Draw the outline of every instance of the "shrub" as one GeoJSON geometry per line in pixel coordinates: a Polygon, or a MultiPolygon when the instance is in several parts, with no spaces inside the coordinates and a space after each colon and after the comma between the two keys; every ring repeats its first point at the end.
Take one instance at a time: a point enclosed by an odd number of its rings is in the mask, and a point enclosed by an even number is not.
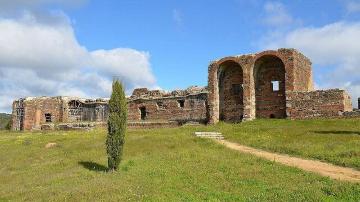
{"type": "Polygon", "coordinates": [[[7,130],[11,130],[12,124],[12,119],[10,119],[6,125],[5,128],[7,130]]]}
{"type": "Polygon", "coordinates": [[[112,87],[112,92],[111,97],[109,101],[109,110],[108,129],[108,133],[106,141],[106,146],[108,157],[108,166],[110,171],[117,170],[122,158],[123,149],[125,141],[125,137],[127,122],[127,104],[124,89],[122,84],[118,80],[114,80],[112,87]]]}

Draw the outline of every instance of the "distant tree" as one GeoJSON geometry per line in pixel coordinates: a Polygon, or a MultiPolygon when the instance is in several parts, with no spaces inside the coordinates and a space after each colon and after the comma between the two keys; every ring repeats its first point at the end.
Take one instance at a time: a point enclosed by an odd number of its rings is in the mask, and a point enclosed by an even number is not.
{"type": "Polygon", "coordinates": [[[5,128],[7,130],[11,130],[12,124],[12,120],[10,117],[10,119],[6,125],[5,128]]]}
{"type": "Polygon", "coordinates": [[[114,80],[112,87],[112,92],[111,97],[109,101],[109,110],[108,129],[108,133],[106,142],[106,146],[108,157],[108,166],[110,171],[117,170],[122,158],[123,149],[125,141],[125,137],[127,122],[127,104],[124,89],[122,83],[118,80],[114,80]]]}

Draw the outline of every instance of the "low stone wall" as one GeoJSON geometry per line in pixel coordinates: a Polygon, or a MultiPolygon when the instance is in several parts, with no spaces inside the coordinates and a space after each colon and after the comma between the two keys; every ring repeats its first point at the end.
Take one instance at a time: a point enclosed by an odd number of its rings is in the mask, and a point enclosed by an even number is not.
{"type": "Polygon", "coordinates": [[[175,121],[163,122],[144,122],[141,121],[137,122],[129,122],[127,123],[127,127],[130,129],[142,129],[159,128],[170,128],[179,127],[180,125],[179,123],[175,121]]]}
{"type": "Polygon", "coordinates": [[[335,89],[329,90],[322,90],[307,92],[288,92],[286,105],[287,111],[287,117],[291,119],[300,119],[323,118],[328,118],[341,117],[345,114],[343,113],[352,111],[351,99],[349,95],[343,90],[335,89]]]}
{"type": "Polygon", "coordinates": [[[360,118],[360,110],[353,110],[355,111],[345,112],[344,112],[343,116],[346,118],[360,118]]]}

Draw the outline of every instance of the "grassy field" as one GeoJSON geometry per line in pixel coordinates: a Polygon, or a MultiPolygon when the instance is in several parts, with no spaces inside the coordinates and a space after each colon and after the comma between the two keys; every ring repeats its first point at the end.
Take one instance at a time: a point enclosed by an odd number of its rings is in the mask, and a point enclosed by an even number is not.
{"type": "Polygon", "coordinates": [[[336,119],[332,120],[308,120],[300,121],[278,120],[257,120],[240,124],[226,124],[224,123],[216,125],[212,130],[221,131],[228,140],[250,146],[270,151],[308,158],[316,159],[342,166],[352,167],[360,171],[360,119],[336,119]]]}
{"type": "MultiPolygon", "coordinates": [[[[101,129],[88,132],[68,132],[26,133],[0,132],[0,200],[31,201],[37,200],[54,201],[100,201],[123,201],[127,200],[136,201],[142,200],[149,201],[198,201],[202,200],[221,201],[360,201],[360,185],[336,181],[289,167],[230,150],[210,140],[198,139],[190,135],[196,130],[219,130],[224,132],[228,138],[245,143],[265,148],[272,141],[280,145],[276,131],[283,133],[294,125],[300,125],[308,130],[312,128],[311,124],[304,122],[273,121],[274,126],[263,121],[257,121],[238,125],[224,124],[208,127],[185,127],[170,129],[136,130],[130,130],[127,135],[123,161],[118,172],[106,173],[105,139],[106,131],[101,129]],[[57,142],[56,147],[46,149],[45,145],[50,142],[57,142]],[[249,138],[252,129],[260,141],[249,138]],[[267,138],[261,138],[263,132],[267,138]]],[[[359,136],[348,134],[324,134],[320,133],[313,138],[328,136],[327,140],[335,145],[340,144],[337,138],[341,137],[359,140],[359,136]]],[[[354,140],[353,146],[347,150],[355,150],[359,147],[354,140]]],[[[285,145],[301,144],[295,141],[285,145]]],[[[314,142],[310,147],[316,147],[314,142]]],[[[318,145],[324,144],[321,140],[318,145]]],[[[350,121],[349,125],[356,123],[350,121]]]]}

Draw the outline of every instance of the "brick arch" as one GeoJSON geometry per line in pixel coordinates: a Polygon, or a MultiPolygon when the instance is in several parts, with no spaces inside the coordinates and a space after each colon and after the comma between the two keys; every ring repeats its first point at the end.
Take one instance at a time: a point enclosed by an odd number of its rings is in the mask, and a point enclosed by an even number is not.
{"type": "Polygon", "coordinates": [[[243,95],[244,71],[242,66],[233,58],[224,58],[218,62],[217,71],[218,102],[219,108],[219,120],[230,122],[240,122],[243,118],[244,110],[243,95]]]}
{"type": "Polygon", "coordinates": [[[255,53],[254,62],[255,62],[260,58],[264,56],[271,56],[279,58],[285,65],[285,59],[283,55],[278,52],[280,51],[272,50],[267,50],[265,51],[260,52],[256,54],[255,53]]]}
{"type": "Polygon", "coordinates": [[[277,51],[265,51],[256,55],[254,59],[254,64],[252,69],[254,85],[255,105],[255,116],[258,118],[286,118],[286,77],[287,71],[286,64],[283,58],[279,55],[277,51]]]}

